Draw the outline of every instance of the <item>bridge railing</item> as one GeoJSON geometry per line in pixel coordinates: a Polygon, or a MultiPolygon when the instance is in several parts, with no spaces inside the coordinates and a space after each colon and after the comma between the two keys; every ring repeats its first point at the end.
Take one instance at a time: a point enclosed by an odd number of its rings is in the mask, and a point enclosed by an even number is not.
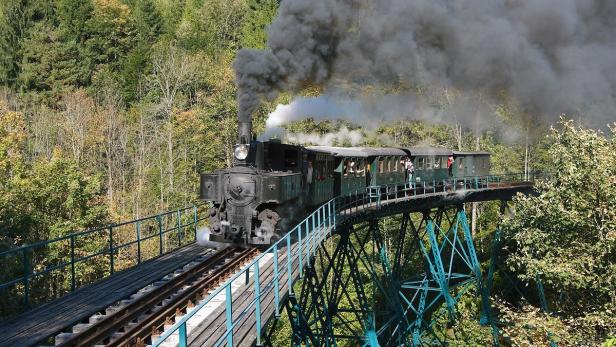
{"type": "Polygon", "coordinates": [[[188,345],[188,326],[192,324],[191,319],[199,319],[194,316],[209,305],[224,302],[225,326],[221,336],[216,336],[215,346],[225,345],[230,346],[239,345],[234,339],[233,332],[239,330],[240,325],[249,319],[253,320],[255,337],[257,345],[261,345],[261,332],[266,319],[273,315],[278,316],[281,308],[282,297],[293,294],[293,284],[297,278],[301,278],[310,259],[316,252],[321,242],[331,235],[337,225],[353,214],[370,207],[378,207],[383,201],[417,195],[504,186],[514,183],[530,182],[545,176],[537,174],[526,175],[514,174],[475,176],[449,180],[427,182],[423,184],[408,183],[404,186],[395,185],[370,187],[347,196],[338,196],[319,207],[268,249],[219,287],[179,320],[153,343],[154,347],[161,345],[173,335],[180,347],[188,345]],[[252,286],[251,291],[241,291],[236,289],[242,285],[252,286]],[[273,293],[274,297],[272,303],[265,298],[273,293]],[[252,277],[252,282],[243,279],[252,277]]]}
{"type": "Polygon", "coordinates": [[[237,330],[242,323],[249,319],[253,319],[258,346],[260,343],[262,326],[266,323],[262,318],[280,314],[282,297],[291,294],[293,290],[293,284],[297,277],[303,276],[307,263],[316,252],[321,242],[330,236],[336,224],[335,215],[337,199],[332,199],[318,208],[268,249],[205,298],[202,302],[189,312],[155,341],[152,346],[159,346],[173,334],[179,339],[179,346],[188,346],[187,326],[194,315],[211,302],[225,301],[225,331],[219,336],[215,336],[216,340],[214,345],[222,345],[235,346],[233,331],[237,330]],[[252,291],[243,292],[234,290],[238,282],[242,285],[252,286],[252,291]],[[266,303],[265,298],[273,292],[273,302],[266,303]],[[252,278],[249,284],[247,278],[252,278]]]}
{"type": "Polygon", "coordinates": [[[0,276],[0,316],[7,315],[61,296],[69,292],[145,261],[194,242],[196,231],[200,223],[206,219],[204,203],[130,221],[70,234],[53,239],[17,247],[0,253],[0,265],[3,269],[0,276]]]}
{"type": "Polygon", "coordinates": [[[359,190],[352,192],[346,196],[337,197],[337,208],[336,212],[340,221],[363,210],[370,208],[379,209],[382,204],[390,201],[418,196],[428,196],[432,194],[449,193],[494,188],[510,187],[516,185],[532,183],[540,179],[548,178],[551,174],[540,172],[532,172],[528,173],[516,173],[498,174],[478,176],[471,176],[442,180],[438,180],[414,182],[407,182],[403,185],[398,184],[394,184],[366,187],[366,189],[359,190]]]}

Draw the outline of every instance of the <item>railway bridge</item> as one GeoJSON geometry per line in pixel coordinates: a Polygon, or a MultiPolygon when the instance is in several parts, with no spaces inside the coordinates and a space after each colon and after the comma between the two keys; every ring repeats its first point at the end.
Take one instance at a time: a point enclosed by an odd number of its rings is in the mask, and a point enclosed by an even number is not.
{"type": "MultiPolygon", "coordinates": [[[[144,219],[126,224],[137,230],[137,240],[114,245],[112,228],[109,234],[110,281],[127,290],[112,289],[112,283],[102,287],[96,284],[76,289],[75,268],[84,257],[75,256],[76,235],[62,240],[70,244],[71,259],[61,268],[72,272],[67,278],[73,293],[0,323],[6,337],[0,345],[42,345],[55,333],[55,344],[69,346],[85,345],[220,346],[258,346],[271,344],[272,333],[285,312],[292,329],[290,340],[293,345],[334,346],[347,339],[354,345],[385,346],[407,346],[425,344],[446,344],[447,336],[432,327],[438,323],[455,321],[458,317],[456,307],[462,297],[470,295],[481,303],[481,324],[492,327],[495,345],[500,341],[498,326],[490,303],[490,291],[496,266],[497,247],[493,247],[493,258],[486,270],[480,264],[464,206],[468,202],[501,201],[501,214],[505,211],[506,202],[518,193],[532,193],[534,184],[543,175],[493,175],[466,178],[459,184],[444,181],[421,185],[371,187],[364,191],[332,199],[315,210],[267,250],[224,250],[213,253],[193,244],[194,234],[202,220],[197,207],[170,213],[176,218],[171,228],[165,228],[162,218],[144,219]],[[117,272],[113,264],[120,250],[136,246],[139,257],[135,268],[117,272]],[[70,306],[81,309],[80,314],[65,314],[52,329],[36,319],[70,306]],[[176,250],[165,255],[162,235],[178,231],[176,250]],[[126,289],[131,281],[138,282],[131,272],[148,267],[153,274],[134,287],[126,289]],[[141,262],[146,240],[150,242],[149,248],[160,250],[159,257],[141,262]],[[111,299],[103,299],[102,290],[120,293],[111,299]],[[93,300],[91,295],[102,295],[100,300],[93,300]],[[161,279],[156,276],[172,271],[161,279]],[[162,264],[174,264],[164,270],[162,264]]],[[[24,258],[24,275],[0,285],[0,291],[12,287],[25,295],[25,303],[36,273],[30,269],[29,250],[10,252],[24,258]]],[[[498,230],[494,236],[497,245],[499,236],[498,230]]],[[[108,255],[104,250],[96,256],[108,255]]]]}

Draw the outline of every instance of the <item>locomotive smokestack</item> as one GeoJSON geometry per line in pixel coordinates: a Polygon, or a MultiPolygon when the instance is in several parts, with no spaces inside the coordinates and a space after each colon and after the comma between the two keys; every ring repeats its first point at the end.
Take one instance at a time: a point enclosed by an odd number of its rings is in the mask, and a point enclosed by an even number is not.
{"type": "Polygon", "coordinates": [[[241,144],[250,144],[252,137],[251,132],[252,124],[251,120],[240,120],[239,123],[238,127],[239,133],[239,139],[238,143],[241,144]]]}

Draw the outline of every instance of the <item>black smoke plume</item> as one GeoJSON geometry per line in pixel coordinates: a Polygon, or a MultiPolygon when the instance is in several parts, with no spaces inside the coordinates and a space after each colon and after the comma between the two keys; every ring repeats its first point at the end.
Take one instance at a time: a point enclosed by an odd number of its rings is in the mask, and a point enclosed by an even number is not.
{"type": "Polygon", "coordinates": [[[411,87],[428,85],[440,88],[453,88],[467,94],[480,93],[495,97],[506,95],[526,111],[552,120],[563,113],[589,116],[588,123],[596,125],[615,120],[616,100],[616,1],[609,0],[320,0],[283,0],[277,16],[268,31],[268,50],[240,50],[235,63],[241,119],[248,119],[263,99],[271,99],[281,91],[297,91],[307,84],[331,86],[334,81],[348,81],[352,83],[400,83],[411,87]]]}

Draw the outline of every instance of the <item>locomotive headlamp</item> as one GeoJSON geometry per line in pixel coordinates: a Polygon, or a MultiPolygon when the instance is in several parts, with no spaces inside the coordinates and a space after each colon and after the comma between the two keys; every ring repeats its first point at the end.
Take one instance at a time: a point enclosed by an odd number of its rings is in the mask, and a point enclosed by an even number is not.
{"type": "Polygon", "coordinates": [[[234,155],[236,159],[242,161],[246,159],[248,155],[249,151],[249,149],[248,145],[244,144],[239,144],[235,146],[234,151],[234,155]]]}

